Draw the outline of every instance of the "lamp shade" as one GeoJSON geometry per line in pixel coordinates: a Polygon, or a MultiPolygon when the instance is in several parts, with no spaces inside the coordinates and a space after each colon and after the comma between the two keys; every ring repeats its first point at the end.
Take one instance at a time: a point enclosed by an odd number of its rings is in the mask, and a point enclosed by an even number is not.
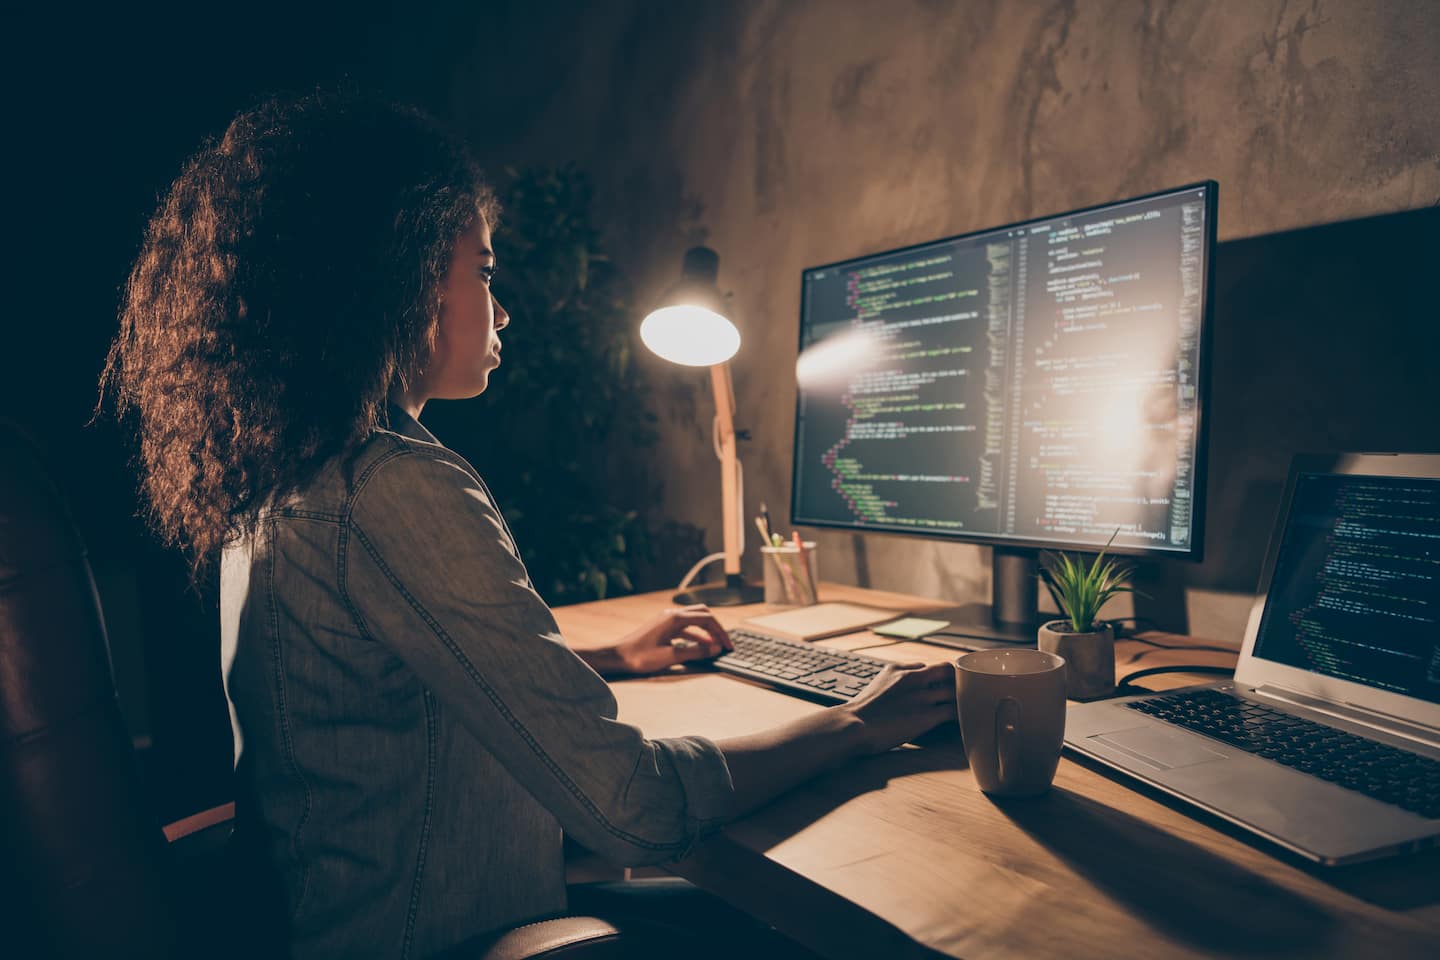
{"type": "Polygon", "coordinates": [[[680,281],[666,292],[656,309],[645,318],[640,327],[641,339],[650,350],[665,359],[678,364],[693,366],[709,366],[724,362],[736,354],[740,344],[740,332],[724,313],[724,299],[717,287],[718,255],[707,247],[695,247],[686,252],[680,281]]]}

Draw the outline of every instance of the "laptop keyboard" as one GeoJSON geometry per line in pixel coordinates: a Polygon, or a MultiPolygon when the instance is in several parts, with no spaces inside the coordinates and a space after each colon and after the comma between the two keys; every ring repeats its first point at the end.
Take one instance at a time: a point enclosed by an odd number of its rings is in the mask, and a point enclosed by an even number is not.
{"type": "Polygon", "coordinates": [[[730,629],[729,634],[735,650],[713,661],[717,668],[726,672],[775,685],[783,691],[835,703],[848,701],[858,694],[888,662],[879,659],[817,646],[809,643],[788,641],[739,629],[730,629]]]}
{"type": "Polygon", "coordinates": [[[1440,761],[1352,734],[1212,689],[1201,689],[1126,702],[1126,707],[1205,735],[1428,818],[1440,818],[1440,761]]]}

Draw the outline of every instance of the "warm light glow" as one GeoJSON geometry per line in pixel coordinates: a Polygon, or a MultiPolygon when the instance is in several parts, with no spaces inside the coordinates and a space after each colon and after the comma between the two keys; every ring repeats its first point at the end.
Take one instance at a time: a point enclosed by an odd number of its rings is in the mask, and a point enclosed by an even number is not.
{"type": "Polygon", "coordinates": [[[872,367],[882,356],[881,341],[870,332],[863,330],[855,330],[831,336],[803,350],[797,359],[796,366],[797,381],[804,389],[820,389],[831,383],[842,382],[861,371],[872,367]]]}
{"type": "Polygon", "coordinates": [[[726,317],[707,309],[695,306],[681,305],[661,308],[649,314],[640,325],[641,339],[648,348],[661,357],[675,363],[692,366],[709,366],[729,360],[740,348],[740,335],[738,329],[726,317]]]}

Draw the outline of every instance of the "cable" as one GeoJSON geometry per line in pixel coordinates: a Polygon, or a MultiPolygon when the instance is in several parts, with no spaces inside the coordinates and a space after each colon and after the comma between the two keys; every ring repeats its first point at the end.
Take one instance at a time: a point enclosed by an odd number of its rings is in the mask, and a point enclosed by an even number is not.
{"type": "Polygon", "coordinates": [[[1205,651],[1238,654],[1240,649],[1231,646],[1215,645],[1183,644],[1177,645],[1163,644],[1156,641],[1128,635],[1124,640],[1142,643],[1155,648],[1169,650],[1205,651]]]}
{"type": "Polygon", "coordinates": [[[1108,622],[1114,625],[1114,631],[1115,639],[1135,639],[1140,642],[1160,646],[1152,641],[1142,639],[1135,636],[1136,631],[1142,629],[1142,624],[1148,624],[1148,628],[1158,628],[1157,622],[1147,617],[1122,617],[1118,618],[1108,618],[1108,622]],[[1124,627],[1120,624],[1133,623],[1134,627],[1124,627]]]}
{"type": "Polygon", "coordinates": [[[724,560],[726,555],[723,551],[711,554],[703,558],[694,565],[685,576],[677,588],[677,592],[687,590],[698,573],[706,566],[718,560],[724,560]]]}
{"type": "Polygon", "coordinates": [[[1144,617],[1125,617],[1123,618],[1110,618],[1109,622],[1116,625],[1115,639],[1136,642],[1160,649],[1173,650],[1187,650],[1210,651],[1226,653],[1239,653],[1238,648],[1224,645],[1178,644],[1167,644],[1136,635],[1134,631],[1139,629],[1141,623],[1147,623],[1153,628],[1157,626],[1154,620],[1144,617]],[[1131,622],[1136,624],[1134,629],[1119,628],[1118,623],[1131,622]]]}
{"type": "Polygon", "coordinates": [[[1233,676],[1234,668],[1209,665],[1167,665],[1141,669],[1130,673],[1121,678],[1116,685],[1117,692],[1127,689],[1136,690],[1144,692],[1155,692],[1134,685],[1133,681],[1142,677],[1170,673],[1194,673],[1233,676]]]}

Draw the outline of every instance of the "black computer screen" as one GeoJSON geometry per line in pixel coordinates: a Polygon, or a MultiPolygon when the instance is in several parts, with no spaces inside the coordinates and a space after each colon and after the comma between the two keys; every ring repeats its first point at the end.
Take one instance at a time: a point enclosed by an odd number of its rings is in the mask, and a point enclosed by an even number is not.
{"type": "Polygon", "coordinates": [[[1253,655],[1275,662],[1440,703],[1440,480],[1432,479],[1302,473],[1298,475],[1253,655]]]}
{"type": "Polygon", "coordinates": [[[1205,184],[803,271],[792,518],[799,523],[1033,546],[1097,546],[1113,536],[1119,550],[1198,557],[1205,333],[1214,232],[1214,183],[1205,184]]]}

